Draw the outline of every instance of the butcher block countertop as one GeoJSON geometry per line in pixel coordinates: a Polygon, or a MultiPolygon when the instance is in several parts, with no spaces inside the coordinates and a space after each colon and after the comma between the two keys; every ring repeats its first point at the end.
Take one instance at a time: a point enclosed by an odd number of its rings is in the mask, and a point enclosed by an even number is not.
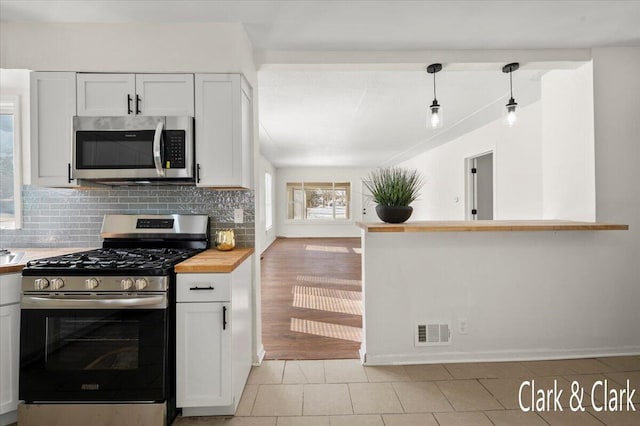
{"type": "Polygon", "coordinates": [[[628,225],[570,221],[548,220],[479,220],[475,221],[419,221],[400,224],[378,223],[369,223],[357,222],[356,225],[368,232],[464,232],[497,231],[591,231],[614,230],[629,230],[628,225]]]}
{"type": "Polygon", "coordinates": [[[57,256],[80,251],[90,250],[92,248],[16,248],[8,250],[14,253],[25,253],[18,263],[4,265],[0,266],[0,274],[8,273],[21,272],[28,261],[49,257],[57,256]]]}
{"type": "Polygon", "coordinates": [[[238,266],[254,252],[254,248],[236,248],[230,251],[220,251],[216,249],[210,249],[205,251],[182,262],[175,266],[176,273],[226,273],[234,271],[238,266]]]}

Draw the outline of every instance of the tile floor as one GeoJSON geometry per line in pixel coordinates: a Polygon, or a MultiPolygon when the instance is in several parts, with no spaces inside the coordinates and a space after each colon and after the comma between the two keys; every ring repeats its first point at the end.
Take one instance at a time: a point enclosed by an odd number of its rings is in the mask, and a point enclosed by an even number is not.
{"type": "MultiPolygon", "coordinates": [[[[610,425],[615,426],[640,425],[640,356],[589,359],[524,362],[476,363],[373,367],[363,367],[358,360],[291,361],[266,361],[259,367],[253,368],[235,417],[177,418],[173,426],[377,426],[530,425],[610,425]],[[577,381],[590,391],[594,381],[608,379],[609,387],[622,388],[630,379],[631,388],[636,390],[636,412],[597,412],[591,407],[590,396],[584,397],[585,412],[573,412],[569,410],[570,387],[571,381],[577,381]],[[558,387],[564,390],[561,400],[564,412],[524,413],[518,407],[518,393],[520,382],[535,379],[538,388],[547,389],[557,379],[558,387]]],[[[602,401],[603,396],[595,395],[595,401],[602,401]]]]}

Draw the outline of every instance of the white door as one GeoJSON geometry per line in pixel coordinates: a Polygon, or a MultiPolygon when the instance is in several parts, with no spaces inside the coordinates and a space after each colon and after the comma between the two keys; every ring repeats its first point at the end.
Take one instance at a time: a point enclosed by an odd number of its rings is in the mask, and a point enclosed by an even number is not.
{"type": "Polygon", "coordinates": [[[138,106],[139,115],[152,116],[194,116],[194,85],[193,74],[136,74],[135,78],[136,98],[134,104],[138,106]]]}
{"type": "Polygon", "coordinates": [[[469,164],[469,178],[470,184],[468,187],[471,192],[469,198],[471,202],[471,207],[470,216],[472,220],[493,220],[494,189],[493,188],[493,153],[488,153],[470,159],[469,164]]]}
{"type": "Polygon", "coordinates": [[[230,318],[228,303],[177,303],[177,321],[176,384],[177,406],[182,407],[226,406],[232,404],[231,371],[230,326],[223,324],[223,316],[228,322],[230,318]]]}
{"type": "Polygon", "coordinates": [[[0,415],[16,410],[18,405],[18,373],[19,363],[18,359],[19,353],[19,335],[20,305],[18,303],[0,307],[0,411],[0,415]]]}
{"type": "Polygon", "coordinates": [[[101,74],[79,73],[77,76],[77,108],[79,116],[116,116],[135,115],[135,78],[134,74],[101,74]]]}
{"type": "Polygon", "coordinates": [[[31,183],[36,186],[57,187],[72,187],[77,186],[77,182],[70,179],[72,148],[72,120],[76,112],[76,74],[72,72],[32,72],[30,76],[30,97],[31,183]]]}
{"type": "Polygon", "coordinates": [[[361,192],[362,196],[362,222],[382,222],[378,216],[375,210],[377,204],[375,202],[372,198],[371,193],[364,183],[361,184],[362,190],[361,192]]]}

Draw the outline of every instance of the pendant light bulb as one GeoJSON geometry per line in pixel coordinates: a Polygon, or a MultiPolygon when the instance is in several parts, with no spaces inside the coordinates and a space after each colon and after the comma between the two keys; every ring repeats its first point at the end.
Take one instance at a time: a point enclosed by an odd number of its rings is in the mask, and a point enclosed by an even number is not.
{"type": "Polygon", "coordinates": [[[436,99],[434,99],[434,101],[430,107],[430,111],[431,111],[429,123],[431,127],[435,129],[441,127],[442,121],[440,116],[441,114],[440,108],[441,110],[441,108],[436,99]]]}
{"type": "Polygon", "coordinates": [[[427,127],[431,127],[433,129],[441,128],[443,124],[442,109],[440,105],[437,100],[436,93],[436,89],[435,74],[442,69],[442,65],[438,63],[429,65],[426,69],[427,73],[433,74],[433,90],[434,98],[432,103],[429,107],[430,112],[427,117],[427,127]]]}
{"type": "Polygon", "coordinates": [[[517,122],[517,118],[516,111],[518,105],[513,96],[512,72],[519,68],[519,63],[511,63],[506,65],[502,69],[502,71],[509,74],[510,88],[510,97],[508,102],[506,105],[506,121],[509,127],[511,127],[517,122]]]}

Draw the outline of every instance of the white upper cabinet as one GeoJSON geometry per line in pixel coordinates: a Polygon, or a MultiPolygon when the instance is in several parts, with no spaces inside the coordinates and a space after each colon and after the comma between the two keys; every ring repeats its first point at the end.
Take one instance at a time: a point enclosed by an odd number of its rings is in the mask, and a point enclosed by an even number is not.
{"type": "Polygon", "coordinates": [[[78,116],[116,116],[135,115],[158,116],[194,116],[194,91],[193,74],[103,74],[81,73],[77,75],[77,96],[78,116]]]}
{"type": "Polygon", "coordinates": [[[37,186],[60,187],[70,187],[77,186],[76,180],[70,180],[72,128],[72,120],[76,112],[76,73],[70,72],[32,72],[30,76],[31,175],[31,184],[37,186]]]}
{"type": "Polygon", "coordinates": [[[195,100],[197,179],[197,186],[215,187],[252,188],[253,153],[253,116],[252,89],[241,74],[195,74],[195,100]]]}
{"type": "Polygon", "coordinates": [[[148,116],[194,116],[194,79],[193,74],[137,74],[135,79],[136,81],[136,91],[138,106],[140,114],[148,116]]]}

